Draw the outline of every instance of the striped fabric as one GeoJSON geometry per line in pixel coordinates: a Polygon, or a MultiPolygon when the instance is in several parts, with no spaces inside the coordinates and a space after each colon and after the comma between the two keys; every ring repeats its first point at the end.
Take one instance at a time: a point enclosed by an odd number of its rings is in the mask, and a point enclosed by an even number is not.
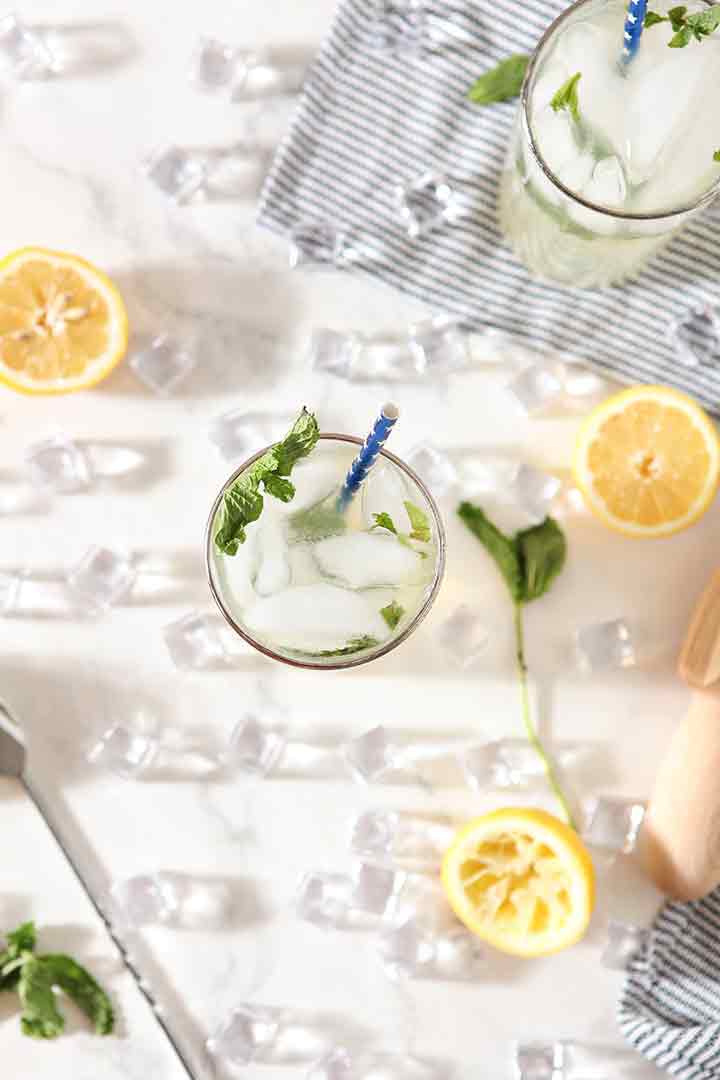
{"type": "Polygon", "coordinates": [[[481,108],[466,101],[466,90],[478,75],[513,52],[528,52],[565,3],[549,0],[429,0],[424,7],[435,48],[421,56],[378,49],[382,9],[396,10],[386,26],[412,28],[414,16],[402,14],[403,0],[342,0],[330,33],[314,65],[290,129],[278,151],[261,199],[260,223],[282,233],[309,221],[344,226],[361,252],[360,268],[476,328],[489,324],[526,338],[536,349],[568,351],[625,381],[663,381],[687,390],[713,409],[720,400],[720,369],[710,363],[692,369],[678,362],[668,338],[669,323],[692,307],[717,302],[720,291],[720,212],[714,208],[698,218],[629,286],[587,290],[549,286],[532,280],[503,243],[496,223],[495,200],[515,102],[481,108]],[[446,175],[459,189],[473,213],[422,238],[411,239],[397,216],[393,188],[429,170],[446,175]]]}
{"type": "Polygon", "coordinates": [[[717,1080],[720,1076],[720,889],[701,901],[689,904],[670,903],[663,908],[652,929],[648,947],[633,961],[619,1007],[619,1022],[626,1039],[647,1058],[679,1080],[717,1080]]]}

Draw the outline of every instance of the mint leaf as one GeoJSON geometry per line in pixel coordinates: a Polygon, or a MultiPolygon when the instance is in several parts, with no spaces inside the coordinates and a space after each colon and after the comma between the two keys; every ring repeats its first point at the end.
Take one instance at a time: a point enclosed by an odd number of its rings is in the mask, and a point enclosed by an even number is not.
{"type": "Polygon", "coordinates": [[[21,1017],[21,1027],[25,1035],[36,1038],[49,1039],[57,1037],[64,1029],[64,1020],[57,1007],[55,995],[53,991],[54,981],[52,972],[48,966],[44,965],[40,957],[30,955],[22,967],[18,987],[18,991],[23,1009],[21,1017]]]}
{"type": "Polygon", "coordinates": [[[572,117],[575,121],[579,121],[580,117],[579,112],[578,89],[578,84],[582,76],[581,72],[577,72],[567,80],[554,95],[550,102],[552,109],[556,112],[566,109],[570,112],[572,117]]]}
{"type": "Polygon", "coordinates": [[[307,654],[310,655],[324,657],[332,657],[350,655],[368,648],[378,646],[380,643],[377,639],[368,635],[361,637],[350,639],[344,647],[334,650],[320,651],[322,652],[307,654]]]}
{"type": "Polygon", "coordinates": [[[487,517],[481,508],[468,502],[462,502],[458,509],[458,514],[465,524],[483,545],[496,564],[508,587],[514,603],[522,603],[524,598],[524,582],[523,573],[514,540],[501,532],[487,517]]]}
{"type": "Polygon", "coordinates": [[[644,22],[645,29],[654,25],[668,21],[668,19],[652,11],[647,11],[644,22]]]}
{"type": "Polygon", "coordinates": [[[261,483],[266,492],[284,502],[290,501],[295,495],[294,485],[282,478],[287,477],[298,460],[313,451],[319,437],[319,430],[315,416],[304,409],[284,440],[275,444],[229,487],[224,494],[219,514],[219,525],[213,538],[218,551],[233,557],[246,539],[246,527],[262,515],[264,500],[260,490],[261,483]]]}
{"type": "Polygon", "coordinates": [[[114,1012],[109,997],[89,972],[72,958],[63,954],[46,954],[36,958],[42,969],[42,977],[50,980],[52,986],[59,987],[81,1010],[91,1022],[96,1034],[105,1035],[112,1033],[114,1025],[114,1012]]]}
{"type": "Polygon", "coordinates": [[[34,922],[30,921],[20,925],[15,931],[9,932],[6,936],[6,948],[0,952],[0,991],[16,989],[20,976],[20,970],[27,957],[32,954],[36,944],[36,932],[34,922]]]}
{"type": "Polygon", "coordinates": [[[270,474],[262,480],[266,492],[285,503],[290,502],[294,497],[296,491],[295,487],[290,481],[283,477],[274,474],[270,474]]]}
{"type": "Polygon", "coordinates": [[[376,523],[372,527],[372,529],[379,528],[383,528],[389,531],[395,535],[399,535],[396,527],[390,515],[385,512],[383,512],[372,515],[376,523]]]}
{"type": "Polygon", "coordinates": [[[485,105],[508,100],[517,96],[520,92],[529,60],[529,56],[522,54],[516,54],[503,61],[480,77],[469,89],[467,95],[468,99],[476,104],[485,105]]]}
{"type": "Polygon", "coordinates": [[[405,613],[405,609],[395,601],[393,601],[385,607],[380,609],[380,613],[391,630],[395,629],[405,613]]]}
{"type": "Polygon", "coordinates": [[[566,555],[566,541],[563,533],[553,518],[547,517],[541,524],[517,533],[514,542],[522,570],[523,582],[523,603],[530,603],[545,594],[564,566],[566,555]]]}
{"type": "Polygon", "coordinates": [[[297,461],[307,456],[316,446],[319,435],[318,425],[315,416],[304,408],[287,436],[273,447],[279,462],[277,472],[282,476],[288,476],[297,461]]]}
{"type": "Polygon", "coordinates": [[[669,43],[669,48],[685,48],[693,38],[699,42],[716,31],[720,25],[720,4],[715,4],[706,10],[695,14],[687,15],[687,7],[679,6],[669,10],[668,15],[674,34],[669,43]]]}
{"type": "Polygon", "coordinates": [[[692,38],[692,33],[689,27],[685,26],[675,34],[668,44],[670,48],[682,48],[688,45],[692,38]]]}
{"type": "Polygon", "coordinates": [[[410,539],[414,539],[425,543],[429,543],[431,539],[431,530],[427,514],[421,509],[409,501],[404,501],[404,505],[411,525],[410,539]]]}
{"type": "Polygon", "coordinates": [[[720,150],[718,150],[713,153],[713,160],[716,162],[720,162],[720,150]]]}
{"type": "Polygon", "coordinates": [[[668,10],[668,20],[670,21],[672,29],[676,32],[680,30],[684,25],[687,12],[687,6],[677,6],[668,10]]]}

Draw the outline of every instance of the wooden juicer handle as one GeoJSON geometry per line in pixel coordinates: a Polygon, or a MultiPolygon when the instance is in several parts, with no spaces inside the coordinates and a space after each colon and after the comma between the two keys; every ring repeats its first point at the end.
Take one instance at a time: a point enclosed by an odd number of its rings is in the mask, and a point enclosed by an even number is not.
{"type": "Polygon", "coordinates": [[[720,884],[720,574],[718,570],[714,575],[697,605],[679,658],[678,669],[680,675],[695,691],[686,717],[675,733],[660,768],[641,834],[639,854],[646,870],[659,889],[674,899],[686,901],[700,899],[720,884]]]}

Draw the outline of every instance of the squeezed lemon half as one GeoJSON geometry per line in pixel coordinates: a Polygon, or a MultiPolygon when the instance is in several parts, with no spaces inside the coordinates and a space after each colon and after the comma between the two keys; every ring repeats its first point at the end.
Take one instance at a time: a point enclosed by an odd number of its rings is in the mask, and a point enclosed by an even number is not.
{"type": "Polygon", "coordinates": [[[443,859],[442,880],[450,904],[458,918],[474,933],[497,949],[522,957],[537,957],[556,952],[577,942],[587,930],[594,904],[594,870],[590,856],[574,830],[546,811],[521,808],[509,808],[496,811],[473,820],[458,833],[443,859]]]}

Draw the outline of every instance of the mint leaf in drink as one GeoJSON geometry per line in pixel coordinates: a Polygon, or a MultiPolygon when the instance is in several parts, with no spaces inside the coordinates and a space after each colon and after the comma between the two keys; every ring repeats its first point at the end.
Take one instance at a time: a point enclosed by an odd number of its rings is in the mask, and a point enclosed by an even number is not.
{"type": "Polygon", "coordinates": [[[274,474],[270,474],[263,479],[263,483],[265,491],[286,504],[293,499],[295,494],[295,486],[288,479],[274,474]]]}
{"type": "Polygon", "coordinates": [[[408,501],[404,501],[404,506],[410,522],[411,530],[409,534],[409,538],[425,543],[429,543],[431,539],[431,530],[429,520],[427,514],[420,508],[408,501]]]}
{"type": "Polygon", "coordinates": [[[667,22],[668,19],[652,11],[647,11],[644,22],[644,27],[647,28],[657,24],[667,22]]]}
{"type": "MultiPolygon", "coordinates": [[[[670,48],[682,48],[687,46],[693,38],[699,42],[716,31],[720,25],[720,4],[714,4],[704,11],[688,15],[686,6],[675,7],[669,10],[667,19],[671,24],[674,34],[669,43],[670,48]]],[[[655,15],[653,22],[666,21],[655,15]]],[[[648,25],[647,15],[645,25],[648,25]]]]}
{"type": "Polygon", "coordinates": [[[520,92],[529,60],[529,56],[522,54],[515,54],[481,76],[470,88],[467,95],[470,101],[476,104],[485,105],[508,100],[517,96],[520,92]]]}
{"type": "Polygon", "coordinates": [[[106,1035],[112,1032],[114,1025],[114,1012],[109,997],[89,972],[72,958],[64,954],[46,954],[36,958],[43,971],[43,976],[50,979],[52,985],[62,990],[78,1007],[90,1021],[97,1035],[106,1035]]]}
{"type": "Polygon", "coordinates": [[[381,512],[372,515],[376,523],[371,527],[371,531],[376,528],[383,528],[389,531],[395,535],[399,535],[396,527],[390,515],[385,512],[381,512]]]}
{"type": "Polygon", "coordinates": [[[405,609],[395,601],[393,601],[385,607],[380,609],[380,613],[391,630],[395,629],[405,613],[405,609]]]}
{"type": "Polygon", "coordinates": [[[54,990],[55,983],[52,972],[38,956],[30,955],[22,966],[18,986],[18,991],[23,1010],[21,1017],[21,1027],[24,1034],[32,1038],[49,1039],[57,1037],[63,1030],[65,1022],[57,1006],[54,990]]]}
{"type": "Polygon", "coordinates": [[[670,21],[672,29],[676,32],[680,30],[684,25],[687,12],[687,7],[683,5],[674,7],[668,11],[668,20],[670,21]]]}
{"type": "Polygon", "coordinates": [[[275,444],[225,491],[219,513],[219,525],[214,537],[215,547],[225,555],[234,556],[246,539],[246,527],[260,518],[264,505],[264,498],[260,490],[261,484],[266,493],[285,502],[291,501],[295,493],[295,487],[285,478],[290,474],[294,465],[313,450],[319,438],[319,430],[315,416],[304,409],[285,439],[275,444]]]}
{"type": "Polygon", "coordinates": [[[563,532],[552,518],[547,517],[541,524],[517,533],[514,542],[522,570],[523,586],[523,603],[530,603],[545,594],[564,566],[566,555],[566,542],[563,532]]]}
{"type": "Polygon", "coordinates": [[[556,112],[560,111],[564,109],[569,111],[572,117],[576,122],[580,120],[578,93],[578,84],[582,76],[582,72],[577,72],[567,80],[554,95],[550,102],[552,109],[556,112]]]}
{"type": "Polygon", "coordinates": [[[458,509],[458,514],[465,524],[483,545],[496,564],[509,589],[512,598],[515,603],[523,603],[524,588],[523,573],[514,540],[501,532],[489,519],[481,508],[468,502],[462,502],[458,509]]]}
{"type": "Polygon", "coordinates": [[[326,658],[350,655],[366,649],[378,646],[380,643],[377,639],[368,635],[361,637],[350,639],[344,647],[334,650],[328,650],[317,653],[313,653],[308,655],[318,656],[326,658]]]}
{"type": "Polygon", "coordinates": [[[687,46],[692,39],[692,32],[688,26],[685,26],[677,32],[675,34],[668,44],[670,48],[683,48],[687,46]]]}
{"type": "Polygon", "coordinates": [[[718,150],[714,152],[713,156],[713,160],[716,162],[720,162],[720,150],[718,150]]]}

